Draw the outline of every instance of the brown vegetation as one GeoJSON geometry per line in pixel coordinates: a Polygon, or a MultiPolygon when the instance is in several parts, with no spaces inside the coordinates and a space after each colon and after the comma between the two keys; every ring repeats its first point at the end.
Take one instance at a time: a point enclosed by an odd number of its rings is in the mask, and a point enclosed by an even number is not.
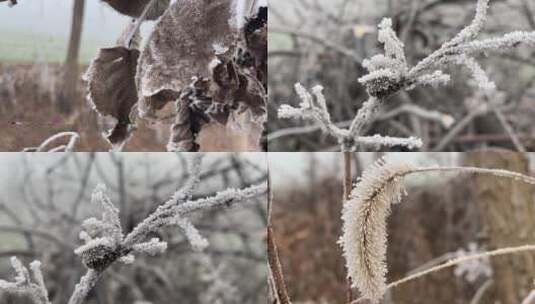
{"type": "MultiPolygon", "coordinates": [[[[76,151],[106,151],[110,147],[101,134],[107,130],[105,119],[101,118],[89,107],[85,97],[86,92],[80,89],[74,102],[73,100],[73,111],[70,115],[66,116],[58,111],[57,104],[61,86],[61,66],[54,64],[0,64],[0,121],[2,132],[0,139],[0,151],[20,151],[25,148],[39,145],[42,141],[50,136],[63,131],[77,131],[81,136],[80,142],[76,147],[76,151]]],[[[138,123],[138,129],[126,146],[126,151],[164,151],[169,131],[167,125],[153,127],[142,123],[138,123]]],[[[80,80],[79,86],[84,87],[80,80]]],[[[85,67],[78,70],[84,71],[85,67]]]]}

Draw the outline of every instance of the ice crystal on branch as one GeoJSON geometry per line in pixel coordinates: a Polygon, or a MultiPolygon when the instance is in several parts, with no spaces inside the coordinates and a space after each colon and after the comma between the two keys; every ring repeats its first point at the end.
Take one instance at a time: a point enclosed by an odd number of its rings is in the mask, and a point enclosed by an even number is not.
{"type": "Polygon", "coordinates": [[[45,285],[42,273],[40,268],[41,264],[39,261],[35,261],[30,264],[31,275],[27,268],[15,257],[12,257],[10,261],[12,266],[15,271],[16,275],[13,282],[0,280],[0,290],[10,293],[28,295],[36,304],[50,304],[48,297],[48,293],[45,285]]]}
{"type": "Polygon", "coordinates": [[[500,37],[481,40],[475,40],[481,31],[487,18],[489,0],[477,0],[476,13],[472,23],[459,32],[455,37],[445,43],[438,49],[419,62],[413,68],[409,67],[406,58],[404,46],[392,28],[392,19],[384,18],[378,26],[378,41],[384,45],[384,54],[379,54],[363,61],[362,66],[370,72],[357,80],[366,88],[370,97],[363,105],[353,120],[350,128],[346,130],[338,128],[332,122],[326,106],[324,97],[319,86],[313,89],[314,98],[300,84],[296,84],[296,91],[302,102],[298,108],[287,105],[281,105],[278,114],[279,118],[303,118],[313,120],[319,124],[324,132],[337,139],[343,151],[350,151],[357,150],[360,145],[367,145],[378,149],[383,146],[391,147],[401,145],[412,149],[421,147],[420,140],[411,138],[404,140],[391,140],[387,137],[378,136],[364,140],[360,136],[365,126],[373,122],[375,114],[385,100],[402,90],[411,90],[421,86],[443,86],[449,83],[451,77],[442,70],[452,65],[462,65],[468,69],[479,87],[487,94],[495,93],[496,89],[495,85],[487,76],[484,71],[474,58],[474,56],[491,52],[505,52],[522,44],[531,46],[535,46],[535,32],[528,32],[518,31],[506,34],[500,37]]]}
{"type": "Polygon", "coordinates": [[[363,127],[362,122],[369,120],[371,115],[376,111],[376,99],[372,97],[366,102],[361,110],[355,118],[349,129],[341,129],[332,122],[328,111],[325,97],[323,94],[323,87],[319,86],[312,88],[312,94],[305,89],[301,84],[297,83],[294,88],[302,101],[299,108],[295,108],[289,105],[283,105],[279,108],[278,115],[281,118],[305,119],[314,121],[320,126],[324,132],[336,138],[344,151],[352,151],[356,150],[358,146],[366,146],[378,149],[383,146],[393,147],[394,146],[404,146],[410,149],[422,147],[423,142],[419,139],[414,137],[406,138],[385,137],[377,135],[371,137],[359,136],[360,132],[363,127]]]}
{"type": "Polygon", "coordinates": [[[194,249],[198,251],[201,251],[208,247],[209,243],[207,239],[203,237],[197,229],[188,219],[176,216],[173,220],[175,224],[182,228],[189,242],[194,249]]]}
{"type": "MultiPolygon", "coordinates": [[[[106,187],[102,185],[97,186],[92,195],[92,203],[100,206],[102,210],[101,216],[88,218],[82,224],[82,230],[78,236],[85,243],[74,250],[75,254],[81,257],[82,262],[87,268],[86,274],[81,278],[69,300],[68,304],[82,304],[91,290],[95,287],[101,276],[109,266],[116,262],[128,264],[135,262],[135,254],[159,255],[167,249],[167,243],[157,238],[151,237],[163,227],[177,226],[183,229],[188,240],[194,249],[201,250],[208,246],[208,240],[204,238],[188,218],[191,213],[232,207],[236,205],[243,204],[261,197],[267,193],[267,183],[250,186],[243,189],[228,189],[219,192],[212,196],[196,199],[192,198],[194,193],[200,184],[202,155],[195,154],[189,163],[189,177],[184,186],[175,192],[169,200],[159,205],[157,209],[128,233],[123,233],[118,210],[106,193],[106,187]]],[[[14,256],[11,261],[16,274],[13,282],[0,280],[0,291],[29,295],[37,304],[50,304],[40,267],[40,262],[34,262],[30,264],[31,273],[14,256]]]]}
{"type": "Polygon", "coordinates": [[[156,255],[164,252],[167,248],[167,243],[159,239],[149,237],[163,227],[178,226],[183,229],[187,238],[194,249],[201,250],[208,246],[208,242],[187,218],[190,213],[220,208],[226,208],[249,201],[264,195],[267,191],[267,184],[256,185],[243,189],[227,189],[207,198],[193,199],[193,193],[200,184],[201,167],[202,155],[196,154],[189,163],[189,177],[182,188],[175,192],[169,200],[161,204],[155,211],[142,221],[128,234],[123,234],[119,218],[119,212],[106,194],[104,186],[97,186],[92,196],[93,202],[101,205],[103,209],[102,218],[88,218],[82,225],[83,230],[80,234],[80,238],[86,243],[75,250],[76,254],[81,256],[84,264],[88,268],[88,272],[80,281],[68,304],[80,304],[94,286],[105,269],[117,261],[127,264],[133,263],[135,259],[134,254],[141,254],[156,255]]]}
{"type": "Polygon", "coordinates": [[[158,238],[152,238],[149,242],[139,243],[137,244],[132,246],[133,251],[135,252],[147,254],[151,256],[155,256],[156,255],[164,252],[167,248],[167,243],[159,240],[158,238]]]}

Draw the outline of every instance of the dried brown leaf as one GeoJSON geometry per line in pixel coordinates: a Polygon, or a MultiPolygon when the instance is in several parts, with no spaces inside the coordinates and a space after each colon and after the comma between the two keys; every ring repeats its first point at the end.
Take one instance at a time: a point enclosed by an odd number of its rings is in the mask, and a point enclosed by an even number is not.
{"type": "Polygon", "coordinates": [[[211,77],[209,66],[214,54],[223,50],[228,49],[231,53],[234,48],[236,32],[233,22],[234,0],[179,0],[172,4],[159,20],[141,56],[137,76],[137,81],[140,99],[139,108],[141,117],[155,117],[157,111],[170,101],[175,100],[179,97],[182,90],[189,85],[193,77],[206,78],[211,77]]]}
{"type": "Polygon", "coordinates": [[[260,7],[258,11],[254,17],[248,20],[244,28],[244,33],[246,44],[248,50],[254,58],[254,65],[257,72],[257,76],[266,88],[267,86],[267,63],[268,59],[267,50],[268,16],[267,7],[260,7]]]}
{"type": "MultiPolygon", "coordinates": [[[[106,3],[121,14],[129,16],[135,18],[139,17],[150,0],[101,0],[106,3]]],[[[149,10],[146,19],[149,20],[154,20],[161,16],[165,11],[169,5],[170,0],[160,0],[155,3],[153,8],[149,10]]]]}
{"type": "Polygon", "coordinates": [[[112,145],[121,145],[126,141],[129,135],[131,122],[129,115],[133,106],[137,101],[137,92],[135,84],[135,75],[137,62],[139,55],[139,51],[134,49],[127,49],[123,47],[108,48],[100,49],[96,58],[92,61],[84,78],[88,83],[88,98],[93,107],[99,114],[112,116],[117,119],[117,123],[107,136],[107,138],[112,145]]]}

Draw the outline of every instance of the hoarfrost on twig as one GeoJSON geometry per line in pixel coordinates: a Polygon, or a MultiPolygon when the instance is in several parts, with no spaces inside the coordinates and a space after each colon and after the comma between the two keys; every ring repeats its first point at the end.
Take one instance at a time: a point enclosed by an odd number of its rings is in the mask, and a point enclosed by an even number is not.
{"type": "MultiPolygon", "coordinates": [[[[116,261],[131,265],[135,260],[134,254],[142,254],[155,255],[162,253],[167,249],[167,243],[157,238],[147,239],[164,226],[178,226],[182,228],[193,247],[197,250],[203,250],[209,243],[186,217],[190,213],[221,208],[227,208],[256,199],[267,193],[267,184],[254,185],[243,189],[229,189],[219,192],[213,196],[193,200],[193,194],[200,183],[200,178],[202,155],[196,154],[192,159],[189,166],[190,175],[184,186],[179,190],[167,201],[161,204],[156,210],[140,223],[129,233],[125,235],[122,229],[118,210],[107,195],[105,186],[98,184],[92,195],[92,202],[99,205],[102,209],[102,214],[100,218],[91,217],[82,222],[82,230],[78,236],[85,243],[74,250],[75,254],[81,257],[83,263],[88,269],[85,275],[81,278],[69,300],[68,304],[82,304],[89,293],[95,286],[106,269],[116,261]]],[[[40,262],[36,261],[30,264],[31,274],[14,256],[11,261],[17,275],[14,282],[0,280],[0,289],[8,292],[28,294],[37,304],[50,304],[40,267],[40,262]]]]}
{"type": "Polygon", "coordinates": [[[76,144],[80,138],[79,134],[76,132],[60,132],[48,138],[41,143],[38,147],[26,148],[22,151],[27,152],[72,152],[76,144]],[[68,138],[68,143],[50,148],[49,147],[52,143],[57,141],[63,138],[68,138]]]}
{"type": "Polygon", "coordinates": [[[148,237],[159,229],[166,226],[178,226],[184,229],[187,238],[195,249],[201,250],[207,246],[208,242],[186,217],[190,213],[218,208],[227,208],[237,204],[243,203],[261,196],[267,192],[267,185],[263,184],[251,186],[244,189],[229,189],[219,192],[213,196],[194,200],[192,198],[194,192],[200,183],[200,178],[202,155],[195,154],[189,164],[190,175],[184,186],[173,195],[170,199],[159,206],[154,212],[141,222],[127,235],[123,235],[119,220],[118,210],[114,206],[110,199],[106,196],[104,187],[98,185],[93,196],[93,201],[100,203],[104,210],[102,219],[91,218],[85,221],[83,227],[86,232],[80,235],[87,243],[76,249],[76,253],[82,256],[82,260],[89,270],[77,286],[68,304],[81,304],[98,279],[101,273],[110,265],[116,261],[127,263],[133,263],[135,253],[154,255],[164,252],[167,247],[167,243],[156,238],[147,241],[148,237]]]}
{"type": "Polygon", "coordinates": [[[41,264],[38,260],[30,263],[31,276],[27,268],[15,257],[12,257],[10,261],[12,266],[16,273],[16,275],[13,282],[11,282],[0,280],[0,290],[10,293],[28,295],[36,304],[50,304],[48,297],[48,292],[45,285],[42,273],[40,268],[41,264]]]}
{"type": "Polygon", "coordinates": [[[515,31],[496,38],[480,40],[475,40],[481,31],[487,18],[489,0],[477,0],[476,13],[472,23],[459,32],[455,37],[445,43],[438,49],[419,62],[412,69],[408,66],[403,44],[392,28],[392,20],[386,17],[379,23],[378,40],[384,45],[384,54],[375,55],[369,59],[364,60],[362,65],[370,72],[357,80],[366,88],[370,97],[363,105],[354,118],[350,130],[339,129],[332,122],[326,106],[325,99],[319,86],[313,89],[315,100],[300,84],[296,84],[295,90],[302,101],[298,109],[287,105],[281,105],[278,114],[279,118],[302,118],[314,120],[320,124],[324,132],[337,139],[343,151],[356,151],[360,142],[378,148],[382,146],[390,147],[399,145],[415,148],[421,147],[420,141],[409,140],[410,145],[406,145],[406,141],[392,141],[380,136],[361,140],[360,136],[364,126],[371,123],[378,108],[386,99],[402,90],[410,90],[419,86],[430,85],[435,87],[446,85],[450,80],[450,76],[441,70],[454,64],[466,66],[471,72],[479,87],[488,92],[494,92],[496,88],[495,84],[488,78],[484,71],[472,56],[492,51],[501,52],[507,51],[522,44],[535,46],[535,32],[515,31]],[[376,140],[374,144],[369,140],[376,140]]]}

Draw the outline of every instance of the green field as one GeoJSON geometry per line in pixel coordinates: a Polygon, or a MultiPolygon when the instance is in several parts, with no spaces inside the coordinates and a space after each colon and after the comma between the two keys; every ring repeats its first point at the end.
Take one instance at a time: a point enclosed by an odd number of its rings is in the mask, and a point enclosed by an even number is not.
{"type": "MultiPolygon", "coordinates": [[[[67,39],[63,37],[51,36],[22,32],[5,32],[0,37],[0,62],[19,63],[42,62],[61,62],[65,60],[67,45],[67,39]]],[[[99,48],[109,46],[111,42],[103,41],[91,41],[83,38],[80,54],[80,63],[88,63],[99,48]]]]}

